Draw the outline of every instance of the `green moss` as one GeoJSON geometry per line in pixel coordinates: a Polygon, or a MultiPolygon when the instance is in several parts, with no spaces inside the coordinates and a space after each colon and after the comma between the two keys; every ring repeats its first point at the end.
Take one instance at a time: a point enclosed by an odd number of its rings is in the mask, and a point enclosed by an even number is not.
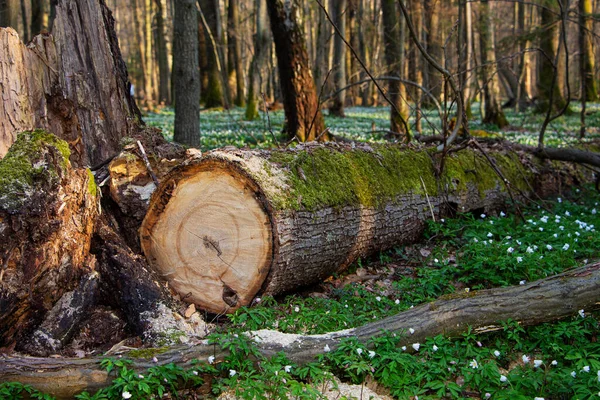
{"type": "Polygon", "coordinates": [[[170,348],[166,347],[160,347],[158,348],[145,348],[132,350],[128,352],[128,356],[132,358],[140,358],[149,359],[156,356],[156,355],[164,353],[170,348]]]}
{"type": "Polygon", "coordinates": [[[287,169],[287,174],[292,190],[276,201],[277,208],[285,208],[314,210],[323,206],[337,207],[360,204],[370,207],[377,207],[405,194],[425,194],[424,185],[429,196],[437,194],[437,186],[433,173],[431,160],[425,152],[398,146],[373,145],[372,150],[363,147],[350,151],[342,151],[329,147],[300,152],[273,152],[270,157],[270,161],[280,164],[287,169]]]}
{"type": "Polygon", "coordinates": [[[95,181],[95,177],[90,169],[86,169],[86,171],[88,175],[88,192],[94,196],[98,195],[97,194],[97,186],[95,181]]]}
{"type": "MultiPolygon", "coordinates": [[[[379,145],[374,144],[369,147],[361,146],[351,150],[347,149],[341,151],[334,147],[320,147],[297,152],[283,151],[270,152],[269,161],[282,167],[291,189],[272,200],[277,209],[297,209],[315,210],[322,207],[340,207],[359,204],[368,207],[379,207],[406,195],[436,196],[441,191],[465,192],[469,188],[475,187],[483,197],[488,190],[504,187],[501,179],[485,157],[479,153],[469,149],[447,155],[444,172],[439,179],[435,177],[432,156],[426,150],[416,150],[407,146],[379,145]]],[[[497,166],[512,184],[522,189],[527,189],[523,171],[520,162],[516,162],[507,155],[494,153],[493,157],[497,166]]]]}
{"type": "Polygon", "coordinates": [[[57,179],[62,172],[55,169],[46,159],[44,155],[49,147],[55,147],[61,159],[57,161],[60,169],[67,169],[69,162],[70,150],[66,142],[43,130],[36,130],[20,133],[4,158],[0,162],[0,201],[6,209],[16,209],[25,203],[36,182],[50,182],[57,179]]]}

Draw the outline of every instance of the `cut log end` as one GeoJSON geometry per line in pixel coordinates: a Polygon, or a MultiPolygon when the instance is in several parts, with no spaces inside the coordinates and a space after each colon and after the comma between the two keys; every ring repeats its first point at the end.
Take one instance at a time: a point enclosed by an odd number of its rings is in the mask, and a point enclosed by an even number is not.
{"type": "Polygon", "coordinates": [[[260,289],[268,273],[272,251],[272,236],[270,219],[268,213],[257,198],[256,184],[249,178],[223,165],[219,166],[204,163],[179,174],[174,174],[166,184],[174,188],[169,191],[162,191],[161,196],[169,196],[162,201],[155,199],[153,203],[167,204],[161,209],[152,206],[142,227],[142,246],[151,264],[170,284],[171,288],[178,292],[183,300],[194,303],[211,312],[224,313],[249,304],[260,289]]]}

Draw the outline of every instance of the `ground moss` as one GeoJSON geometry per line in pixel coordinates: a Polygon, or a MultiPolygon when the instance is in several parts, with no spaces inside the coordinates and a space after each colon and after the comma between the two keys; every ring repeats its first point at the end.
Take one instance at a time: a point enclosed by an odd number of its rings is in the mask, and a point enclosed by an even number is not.
{"type": "Polygon", "coordinates": [[[43,130],[36,130],[20,133],[4,158],[0,162],[0,202],[8,209],[15,208],[27,201],[27,196],[31,191],[36,181],[57,179],[62,171],[57,171],[44,159],[43,149],[47,147],[54,147],[63,159],[59,161],[59,167],[66,169],[69,163],[70,150],[66,142],[43,130]]]}
{"type": "Polygon", "coordinates": [[[149,359],[158,355],[166,352],[169,348],[165,346],[166,347],[152,348],[145,348],[132,350],[128,352],[128,356],[132,358],[138,358],[149,359]]]}

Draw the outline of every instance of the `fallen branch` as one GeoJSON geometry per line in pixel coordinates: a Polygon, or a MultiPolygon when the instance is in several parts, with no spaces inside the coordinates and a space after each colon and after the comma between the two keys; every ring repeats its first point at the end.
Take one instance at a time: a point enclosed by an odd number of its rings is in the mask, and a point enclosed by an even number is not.
{"type": "MultiPolygon", "coordinates": [[[[510,319],[516,320],[523,326],[530,326],[557,320],[575,315],[582,309],[589,311],[600,308],[600,261],[581,267],[524,285],[461,293],[445,296],[434,302],[421,305],[398,314],[358,328],[318,335],[294,335],[265,330],[249,332],[260,352],[267,357],[283,351],[291,361],[301,364],[313,361],[316,355],[323,353],[325,345],[334,350],[342,339],[354,337],[366,345],[370,339],[389,332],[404,335],[400,344],[422,343],[426,338],[442,334],[451,337],[458,337],[470,327],[478,334],[502,329],[500,322],[510,319]],[[412,327],[414,334],[407,334],[412,327]]],[[[81,359],[65,358],[36,358],[11,356],[0,358],[0,382],[18,381],[61,398],[68,398],[84,390],[95,391],[109,384],[112,378],[100,366],[101,357],[81,359]]],[[[206,360],[210,356],[215,356],[218,362],[227,354],[216,345],[203,341],[196,345],[173,347],[169,351],[156,355],[156,362],[143,359],[135,359],[132,367],[140,371],[153,366],[175,363],[184,367],[189,366],[193,360],[206,360]]]]}

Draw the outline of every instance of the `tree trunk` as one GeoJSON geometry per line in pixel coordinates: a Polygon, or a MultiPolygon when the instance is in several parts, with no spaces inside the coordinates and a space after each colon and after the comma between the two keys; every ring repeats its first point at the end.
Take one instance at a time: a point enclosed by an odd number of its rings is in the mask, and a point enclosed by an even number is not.
{"type": "Polygon", "coordinates": [[[68,142],[72,150],[71,161],[76,166],[95,165],[119,152],[121,139],[138,128],[140,113],[130,95],[127,71],[121,56],[114,30],[114,20],[102,1],[90,1],[60,0],[56,7],[57,12],[53,37],[46,34],[35,37],[28,47],[22,44],[14,31],[10,29],[0,29],[0,53],[7,56],[0,57],[0,81],[8,83],[0,87],[0,157],[4,156],[19,132],[35,128],[44,128],[68,142]],[[73,14],[81,17],[73,19],[73,14]]]}
{"type": "Polygon", "coordinates": [[[202,90],[201,98],[206,108],[225,107],[227,104],[223,85],[223,81],[219,65],[223,68],[219,58],[219,51],[217,47],[221,30],[219,29],[218,8],[217,0],[198,0],[201,7],[201,11],[207,24],[202,23],[206,42],[206,59],[208,79],[206,90],[202,90]]]}
{"type": "Polygon", "coordinates": [[[154,62],[152,37],[153,39],[152,30],[152,0],[142,0],[144,9],[143,16],[143,38],[144,60],[146,68],[145,71],[145,75],[144,100],[146,105],[152,109],[155,104],[156,97],[155,90],[156,86],[154,78],[154,62]]]}
{"type": "Polygon", "coordinates": [[[313,77],[310,69],[308,55],[306,48],[302,23],[298,18],[298,0],[285,1],[281,0],[267,0],[267,5],[276,51],[280,81],[286,119],[286,125],[285,130],[289,138],[296,138],[301,142],[320,140],[324,141],[329,139],[319,105],[313,77]]]}
{"type": "Polygon", "coordinates": [[[31,23],[30,27],[32,36],[39,34],[42,30],[43,26],[43,21],[45,2],[42,0],[31,0],[30,5],[31,3],[31,23]]]}
{"type": "Polygon", "coordinates": [[[243,107],[245,105],[244,94],[244,80],[241,55],[241,41],[239,38],[241,33],[239,25],[240,21],[238,0],[229,0],[228,11],[228,72],[231,77],[235,72],[236,94],[234,104],[239,107],[243,107]]]}
{"type": "MultiPolygon", "coordinates": [[[[327,19],[325,13],[319,8],[318,13],[317,42],[316,57],[314,68],[314,80],[317,88],[324,88],[324,93],[329,93],[332,87],[330,79],[325,83],[325,79],[331,69],[330,55],[332,47],[333,28],[327,19]]],[[[331,8],[329,2],[326,1],[322,3],[330,12],[331,8]]]]}
{"type": "Polygon", "coordinates": [[[171,102],[170,97],[170,90],[169,85],[171,77],[169,66],[167,48],[167,41],[164,23],[164,12],[162,0],[155,0],[156,8],[156,34],[157,52],[159,75],[159,93],[158,102],[168,106],[171,102]]]}
{"type": "MultiPolygon", "coordinates": [[[[442,65],[444,65],[440,31],[439,22],[440,1],[434,0],[424,0],[425,18],[424,17],[427,50],[430,55],[442,65]]],[[[441,75],[430,63],[426,63],[426,79],[427,87],[438,101],[441,99],[442,87],[442,79],[441,75]]],[[[424,106],[433,106],[426,97],[424,101],[424,106]]]]}
{"type": "Polygon", "coordinates": [[[269,54],[268,50],[270,42],[268,27],[268,19],[265,0],[255,0],[256,28],[254,39],[254,54],[251,62],[248,82],[247,105],[245,116],[246,120],[253,120],[259,117],[258,111],[259,107],[258,105],[261,101],[261,93],[264,94],[265,80],[262,73],[267,65],[267,59],[269,54]]]}
{"type": "MultiPolygon", "coordinates": [[[[322,280],[366,254],[418,239],[428,217],[449,213],[447,205],[454,210],[494,209],[510,198],[503,183],[483,156],[469,150],[447,157],[444,175],[436,181],[433,162],[426,152],[391,146],[320,146],[316,144],[291,150],[253,152],[241,150],[214,151],[199,159],[193,159],[174,169],[163,181],[153,196],[140,232],[142,248],[152,266],[169,282],[171,287],[202,308],[214,313],[232,312],[241,306],[248,305],[257,294],[280,294],[322,280]]],[[[543,186],[544,174],[535,175],[534,167],[520,167],[521,161],[516,161],[503,152],[493,152],[495,161],[513,187],[530,192],[530,187],[543,186]]],[[[537,164],[533,156],[527,156],[533,165],[537,164]]]]}
{"type": "Polygon", "coordinates": [[[536,107],[536,112],[546,112],[550,106],[550,102],[552,99],[552,110],[560,110],[565,106],[566,102],[561,93],[558,83],[558,75],[560,72],[558,68],[558,60],[556,56],[558,49],[558,33],[556,21],[556,8],[553,3],[541,8],[541,24],[544,31],[540,39],[540,46],[542,54],[539,55],[538,62],[538,78],[537,82],[538,100],[536,107]]]}
{"type": "Polygon", "coordinates": [[[598,101],[598,96],[595,74],[595,62],[592,37],[593,31],[593,21],[590,17],[592,13],[592,0],[579,0],[579,39],[581,63],[581,78],[583,90],[581,95],[582,99],[585,95],[585,101],[598,101]]]}
{"type": "Polygon", "coordinates": [[[0,0],[0,27],[11,27],[16,30],[18,25],[17,20],[18,11],[17,9],[16,0],[0,0]]]}
{"type": "MultiPolygon", "coordinates": [[[[383,29],[386,65],[389,76],[398,77],[403,77],[403,39],[400,28],[401,26],[396,7],[396,0],[381,0],[383,23],[383,29]]],[[[390,80],[388,84],[388,95],[391,101],[390,122],[390,129],[393,134],[408,139],[409,135],[408,127],[407,123],[408,117],[406,102],[401,94],[403,85],[397,80],[390,80]]]]}
{"type": "MultiPolygon", "coordinates": [[[[519,322],[520,326],[529,326],[558,320],[576,315],[578,309],[593,310],[598,309],[600,286],[600,264],[595,263],[524,285],[478,291],[449,296],[430,303],[421,305],[387,318],[358,328],[321,335],[294,335],[265,330],[248,333],[264,357],[270,357],[282,352],[290,360],[301,365],[314,361],[326,345],[333,351],[343,339],[354,338],[366,346],[370,339],[389,333],[403,335],[399,345],[409,345],[413,343],[423,343],[427,338],[442,334],[449,337],[458,337],[470,328],[477,334],[503,329],[499,322],[511,319],[519,322]],[[414,329],[414,334],[405,336],[410,328],[414,329]]],[[[70,398],[84,390],[93,392],[110,384],[113,378],[99,365],[103,357],[80,359],[66,358],[42,359],[38,358],[6,357],[0,365],[0,381],[18,381],[62,399],[70,398]]],[[[217,363],[227,356],[227,352],[210,344],[203,343],[195,346],[177,347],[156,356],[158,362],[142,359],[135,359],[131,368],[141,372],[155,366],[173,363],[186,368],[191,368],[197,360],[206,360],[213,355],[217,363]]]]}
{"type": "Polygon", "coordinates": [[[30,39],[29,27],[30,27],[28,22],[27,15],[26,5],[25,0],[20,0],[20,7],[21,11],[20,14],[21,18],[21,22],[23,27],[22,34],[23,32],[23,42],[28,43],[30,39]]]}
{"type": "Polygon", "coordinates": [[[45,315],[63,295],[76,287],[83,276],[93,270],[93,258],[89,253],[92,233],[98,210],[94,177],[84,170],[71,168],[67,143],[41,130],[20,134],[10,151],[0,162],[0,255],[3,267],[0,273],[0,318],[3,322],[0,326],[0,346],[12,346],[30,339],[29,335],[34,327],[40,323],[45,315]]]}
{"type": "Polygon", "coordinates": [[[494,47],[494,25],[493,18],[490,12],[490,5],[488,0],[482,0],[480,7],[480,38],[481,56],[484,105],[484,113],[483,122],[496,125],[501,129],[509,124],[500,106],[498,99],[499,95],[498,76],[494,70],[496,67],[496,60],[494,47]]]}
{"type": "Polygon", "coordinates": [[[199,110],[200,94],[200,79],[198,67],[198,25],[195,4],[195,0],[175,0],[173,51],[173,80],[175,103],[175,110],[174,141],[193,147],[199,147],[200,141],[199,110]]]}
{"type": "MultiPolygon", "coordinates": [[[[336,33],[334,37],[333,77],[334,89],[336,91],[346,86],[346,45],[343,40],[341,35],[336,33]]],[[[348,4],[347,0],[331,0],[331,6],[333,23],[338,27],[339,31],[345,35],[346,29],[347,10],[348,4]]],[[[329,110],[330,114],[339,117],[345,117],[344,109],[346,98],[346,91],[341,91],[334,96],[329,110]]]]}

